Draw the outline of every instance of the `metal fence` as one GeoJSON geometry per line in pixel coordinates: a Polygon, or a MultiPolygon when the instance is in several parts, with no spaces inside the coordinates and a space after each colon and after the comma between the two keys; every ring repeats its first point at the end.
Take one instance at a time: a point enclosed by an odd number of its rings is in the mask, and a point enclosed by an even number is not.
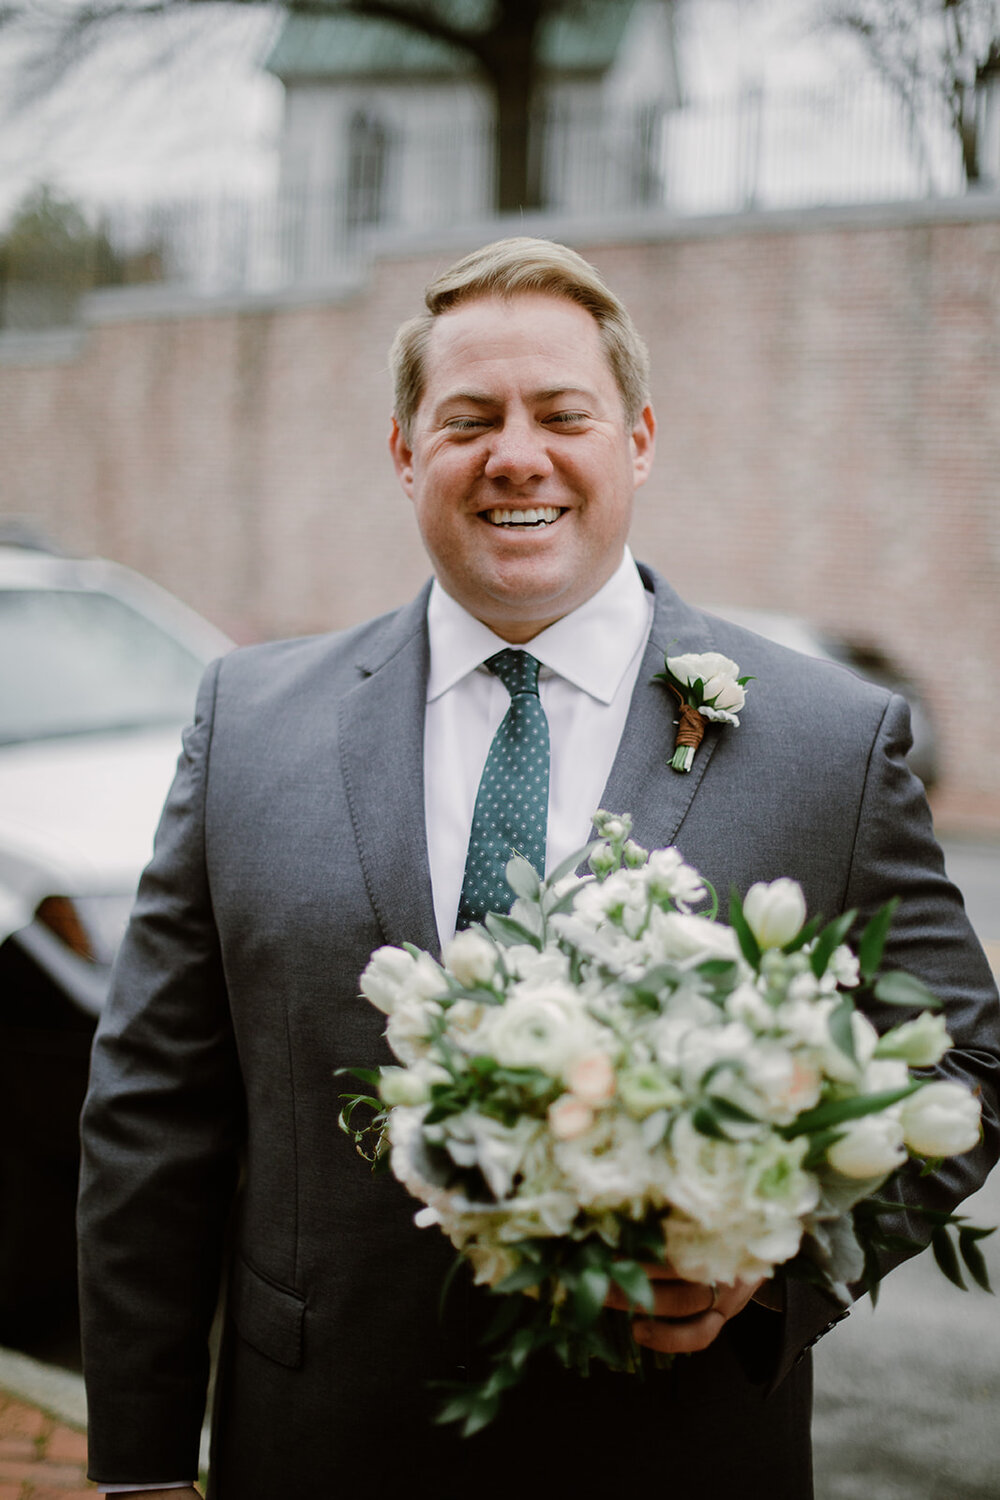
{"type": "MultiPolygon", "coordinates": [[[[618,107],[583,116],[550,110],[532,123],[534,160],[541,162],[541,206],[570,221],[649,211],[686,216],[960,194],[965,186],[960,144],[942,112],[914,115],[886,86],[872,80],[863,85],[788,95],[749,91],[736,98],[687,105],[667,111],[618,107]]],[[[323,190],[285,188],[271,196],[108,207],[100,219],[102,284],[161,281],[206,294],[275,288],[329,279],[356,267],[396,234],[484,220],[493,197],[494,143],[485,126],[482,131],[360,131],[345,152],[342,175],[323,190]]],[[[0,285],[0,317],[9,327],[17,322],[17,308],[29,309],[36,326],[46,318],[30,268],[7,267],[7,287],[0,285]]],[[[65,320],[66,291],[52,288],[51,307],[65,320]]]]}

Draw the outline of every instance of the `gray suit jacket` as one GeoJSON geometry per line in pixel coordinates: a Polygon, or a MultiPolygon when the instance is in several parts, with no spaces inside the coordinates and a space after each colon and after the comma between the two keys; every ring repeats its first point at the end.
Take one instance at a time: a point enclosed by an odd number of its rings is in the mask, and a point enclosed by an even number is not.
{"type": "MultiPolygon", "coordinates": [[[[250,648],[227,658],[207,675],[96,1041],[85,1129],[80,1219],[82,1297],[93,1476],[111,1482],[193,1475],[220,1266],[228,1265],[228,1313],[216,1395],[213,1493],[225,1500],[271,1496],[282,1484],[324,1500],[360,1482],[405,1483],[411,1495],[505,1494],[524,1480],[523,1451],[553,1452],[551,1482],[592,1493],[600,1475],[621,1477],[621,1442],[644,1454],[651,1480],[662,1473],[662,1443],[671,1443],[671,1472],[703,1497],[740,1492],[801,1500],[808,1495],[808,1347],[838,1316],[824,1295],[794,1285],[785,1316],[750,1307],[709,1351],[650,1378],[577,1379],[539,1370],[493,1432],[466,1444],[429,1424],[428,1376],[459,1377],[473,1365],[484,1296],[459,1286],[440,1317],[437,1294],[452,1255],[441,1235],[412,1227],[413,1204],[393,1181],[372,1178],[337,1127],[339,1068],[388,1061],[378,1013],[358,996],[358,976],[373,948],[391,942],[437,948],[423,819],[422,736],[428,653],[424,595],[403,610],[340,635],[250,648]]],[[[917,972],[945,1000],[957,1054],[949,1066],[983,1090],[985,1143],[918,1187],[918,1198],[950,1206],[979,1184],[997,1154],[998,1019],[993,981],[935,846],[922,790],[905,766],[909,719],[903,702],[833,666],[808,660],[686,606],[660,578],[644,575],[657,596],[653,632],[603,806],[633,814],[635,837],[649,848],[675,843],[722,893],[787,874],[802,882],[811,911],[872,913],[893,893],[904,897],[889,947],[892,964],[917,972]],[[668,769],[675,701],[653,678],[668,649],[724,651],[755,677],[739,729],[710,727],[689,776],[668,769]]]]}

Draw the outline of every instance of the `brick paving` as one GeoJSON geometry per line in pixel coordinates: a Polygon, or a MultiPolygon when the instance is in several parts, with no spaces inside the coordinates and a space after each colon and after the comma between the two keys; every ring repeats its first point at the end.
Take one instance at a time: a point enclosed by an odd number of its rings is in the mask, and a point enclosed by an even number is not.
{"type": "Polygon", "coordinates": [[[83,1432],[0,1390],[0,1500],[93,1500],[97,1489],[86,1480],[86,1438],[83,1432]]]}

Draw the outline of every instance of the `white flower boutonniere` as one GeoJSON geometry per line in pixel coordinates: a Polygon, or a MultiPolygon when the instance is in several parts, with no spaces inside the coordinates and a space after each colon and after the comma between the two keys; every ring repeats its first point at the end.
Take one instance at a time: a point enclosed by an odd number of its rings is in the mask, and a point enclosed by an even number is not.
{"type": "Polygon", "coordinates": [[[748,675],[740,676],[738,664],[716,651],[665,656],[665,670],[653,679],[663,681],[679,700],[680,708],[674,752],[669,763],[675,771],[690,772],[695,753],[703,738],[706,721],[739,726],[738,711],[744,707],[747,685],[753,678],[748,675]]]}

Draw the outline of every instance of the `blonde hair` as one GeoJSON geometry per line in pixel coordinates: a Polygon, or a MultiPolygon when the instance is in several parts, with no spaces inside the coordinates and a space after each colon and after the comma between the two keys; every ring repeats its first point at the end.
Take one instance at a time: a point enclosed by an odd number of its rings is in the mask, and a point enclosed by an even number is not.
{"type": "Polygon", "coordinates": [[[389,357],[394,387],[395,416],[406,442],[411,440],[413,421],[424,391],[426,356],[431,331],[437,317],[460,304],[488,296],[511,297],[529,292],[564,297],[584,307],[596,320],[602,345],[622,397],[627,424],[633,426],[648,399],[649,358],[647,349],[626,309],[593,266],[565,245],[525,236],[497,241],[467,255],[429,283],[425,292],[427,311],[403,324],[394,338],[389,357]]]}

